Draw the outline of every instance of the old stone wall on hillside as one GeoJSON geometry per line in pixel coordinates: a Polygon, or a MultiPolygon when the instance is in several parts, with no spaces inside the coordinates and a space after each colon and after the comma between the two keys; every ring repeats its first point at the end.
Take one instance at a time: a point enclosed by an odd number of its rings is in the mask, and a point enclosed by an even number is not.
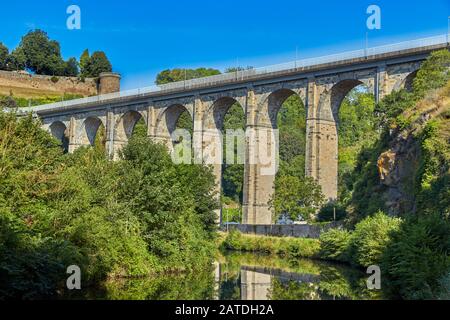
{"type": "Polygon", "coordinates": [[[83,79],[75,77],[57,77],[25,74],[17,72],[0,71],[0,95],[8,95],[12,92],[13,96],[23,97],[27,97],[47,95],[52,95],[73,94],[85,96],[90,96],[98,94],[97,82],[96,79],[90,78],[83,79]]]}

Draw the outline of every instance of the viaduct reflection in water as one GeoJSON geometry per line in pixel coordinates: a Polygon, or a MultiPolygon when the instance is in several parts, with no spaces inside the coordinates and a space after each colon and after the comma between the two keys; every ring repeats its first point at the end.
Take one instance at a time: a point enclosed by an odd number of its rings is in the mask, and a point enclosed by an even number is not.
{"type": "Polygon", "coordinates": [[[255,267],[241,266],[241,300],[266,300],[270,299],[271,291],[274,280],[287,284],[291,282],[314,284],[319,282],[320,280],[319,276],[308,274],[300,274],[292,272],[286,272],[282,270],[274,269],[269,269],[262,267],[255,267]]]}
{"type": "Polygon", "coordinates": [[[218,257],[216,262],[199,270],[184,273],[164,274],[141,278],[112,280],[106,281],[99,286],[87,288],[76,292],[63,292],[61,299],[97,299],[120,300],[207,300],[211,299],[230,300],[306,300],[329,299],[377,299],[381,297],[380,292],[368,290],[366,286],[367,275],[360,270],[346,266],[305,259],[296,259],[291,261],[275,256],[260,255],[251,253],[227,253],[218,257]]]}

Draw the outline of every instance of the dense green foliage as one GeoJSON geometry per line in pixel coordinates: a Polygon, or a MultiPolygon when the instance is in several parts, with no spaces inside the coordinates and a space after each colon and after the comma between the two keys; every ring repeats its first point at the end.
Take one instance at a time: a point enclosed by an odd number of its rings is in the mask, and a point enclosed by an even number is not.
{"type": "Polygon", "coordinates": [[[103,72],[112,72],[112,66],[106,55],[103,51],[96,51],[89,57],[89,51],[86,49],[80,58],[80,66],[81,76],[86,77],[90,77],[94,78],[99,76],[103,72]]]}
{"type": "Polygon", "coordinates": [[[64,155],[57,141],[40,128],[39,124],[30,117],[16,119],[15,115],[0,113],[0,240],[0,298],[36,298],[54,295],[66,276],[65,270],[70,265],[75,264],[81,266],[84,284],[111,276],[138,276],[165,270],[193,268],[209,261],[213,248],[214,213],[213,178],[209,169],[201,166],[174,165],[165,148],[138,136],[134,137],[123,151],[122,160],[115,162],[108,161],[101,147],[101,136],[97,148],[80,149],[72,155],[64,155]]]}
{"type": "Polygon", "coordinates": [[[314,179],[309,177],[300,178],[296,176],[279,176],[275,181],[275,187],[276,193],[270,203],[278,215],[283,215],[287,216],[294,221],[302,219],[303,220],[313,220],[316,210],[320,208],[324,201],[324,197],[320,187],[314,179]]]}
{"type": "Polygon", "coordinates": [[[1,41],[0,43],[0,70],[4,70],[7,68],[7,64],[6,64],[8,56],[9,56],[9,50],[1,41]]]}
{"type": "Polygon", "coordinates": [[[401,219],[389,217],[381,212],[379,212],[374,215],[366,218],[357,224],[352,235],[350,249],[351,251],[352,261],[362,266],[367,267],[381,262],[381,257],[384,249],[391,240],[391,235],[398,230],[401,223],[401,219]]]}
{"type": "Polygon", "coordinates": [[[348,93],[342,102],[339,111],[338,136],[338,202],[336,206],[342,208],[347,204],[351,197],[353,180],[352,173],[355,168],[357,162],[357,158],[363,148],[371,145],[376,138],[377,134],[376,127],[376,116],[374,112],[375,104],[375,100],[373,94],[367,92],[367,88],[362,85],[356,87],[348,93]]]}
{"type": "Polygon", "coordinates": [[[389,293],[394,296],[409,299],[435,299],[447,295],[447,300],[449,292],[448,284],[443,281],[450,273],[450,221],[447,217],[443,219],[440,215],[434,214],[430,215],[409,218],[392,237],[392,241],[388,245],[384,252],[382,266],[386,276],[389,293]]]}
{"type": "Polygon", "coordinates": [[[222,73],[218,70],[210,68],[185,69],[175,68],[175,69],[162,71],[157,75],[155,83],[159,85],[174,82],[187,80],[215,75],[221,74],[222,73]]]}
{"type": "Polygon", "coordinates": [[[60,46],[58,42],[49,39],[48,35],[43,30],[34,30],[36,31],[31,31],[23,37],[19,45],[16,49],[15,57],[12,56],[6,66],[8,70],[17,70],[16,68],[24,65],[26,69],[28,69],[37,74],[52,75],[73,75],[68,73],[73,72],[73,63],[74,59],[69,59],[66,63],[61,56],[60,46]]]}
{"type": "MultiPolygon", "coordinates": [[[[417,210],[423,213],[428,214],[439,213],[443,219],[450,217],[450,140],[449,111],[442,116],[428,123],[418,137],[420,142],[421,150],[421,160],[419,168],[415,178],[416,182],[416,187],[415,189],[417,210]]],[[[450,83],[445,87],[450,97],[450,83]]]]}
{"type": "Polygon", "coordinates": [[[447,84],[450,79],[450,52],[447,50],[441,50],[432,53],[428,59],[422,64],[413,82],[413,93],[416,100],[421,99],[431,90],[442,87],[447,84]]]}
{"type": "Polygon", "coordinates": [[[349,251],[351,240],[351,233],[346,230],[335,229],[331,229],[321,234],[320,238],[321,250],[320,254],[322,258],[344,262],[350,262],[350,251],[349,251]]]}
{"type": "Polygon", "coordinates": [[[94,52],[92,56],[86,58],[84,53],[79,64],[76,58],[72,57],[66,61],[62,58],[60,45],[57,41],[49,39],[47,33],[38,29],[29,32],[23,36],[19,45],[10,54],[7,47],[0,43],[0,70],[15,71],[24,70],[28,70],[36,74],[42,75],[65,76],[75,77],[80,75],[80,66],[82,77],[97,77],[102,72],[110,72],[112,68],[110,63],[104,52],[100,51],[94,52]]]}
{"type": "Polygon", "coordinates": [[[393,233],[399,229],[401,223],[401,219],[389,217],[380,212],[373,216],[367,217],[356,225],[354,231],[350,232],[345,230],[331,229],[321,234],[320,240],[321,246],[321,257],[327,259],[350,263],[365,267],[381,263],[381,258],[386,246],[390,243],[393,233]]]}
{"type": "Polygon", "coordinates": [[[317,215],[317,221],[321,222],[334,221],[339,221],[345,219],[347,215],[347,213],[345,205],[340,202],[330,201],[321,208],[317,215]]]}
{"type": "Polygon", "coordinates": [[[304,177],[305,169],[306,128],[306,109],[299,96],[295,94],[293,94],[283,103],[277,117],[277,128],[279,131],[279,149],[280,171],[280,176],[286,175],[299,177],[300,178],[304,177]]]}

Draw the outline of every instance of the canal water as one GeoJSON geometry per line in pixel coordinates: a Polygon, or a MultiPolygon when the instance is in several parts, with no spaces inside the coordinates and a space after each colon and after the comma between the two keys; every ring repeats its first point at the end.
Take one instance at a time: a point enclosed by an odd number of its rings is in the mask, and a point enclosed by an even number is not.
{"type": "Polygon", "coordinates": [[[166,300],[189,300],[193,299],[206,300],[214,299],[225,300],[316,300],[377,299],[381,298],[379,292],[367,289],[366,282],[368,276],[363,271],[344,265],[306,259],[291,261],[279,257],[250,253],[231,253],[221,254],[211,266],[203,270],[190,273],[169,274],[137,279],[124,279],[104,282],[99,288],[83,289],[76,297],[72,294],[65,298],[86,299],[99,299],[166,300]]]}

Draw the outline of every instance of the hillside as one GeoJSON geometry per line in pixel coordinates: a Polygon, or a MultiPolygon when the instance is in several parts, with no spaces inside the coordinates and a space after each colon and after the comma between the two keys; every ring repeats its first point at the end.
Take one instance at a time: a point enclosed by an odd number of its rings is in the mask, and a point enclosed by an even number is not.
{"type": "MultiPolygon", "coordinates": [[[[439,203],[446,201],[443,193],[437,198],[433,196],[427,200],[426,195],[431,195],[438,185],[448,179],[450,172],[449,166],[450,160],[450,82],[443,88],[431,92],[414,107],[403,112],[399,117],[402,121],[389,138],[388,149],[380,154],[377,163],[379,177],[383,190],[382,197],[385,202],[387,211],[392,214],[399,214],[410,211],[414,212],[424,206],[424,201],[439,203]]],[[[445,206],[439,209],[445,210],[445,206]]]]}

